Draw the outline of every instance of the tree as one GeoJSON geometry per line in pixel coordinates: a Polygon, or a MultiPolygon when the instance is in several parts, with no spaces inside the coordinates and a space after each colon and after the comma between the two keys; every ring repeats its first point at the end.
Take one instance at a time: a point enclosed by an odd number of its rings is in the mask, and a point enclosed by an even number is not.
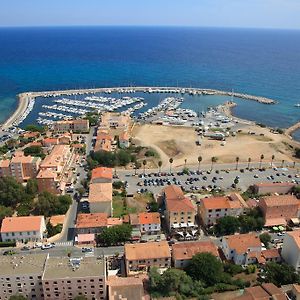
{"type": "Polygon", "coordinates": [[[252,159],[249,157],[248,160],[248,164],[247,168],[249,169],[250,168],[250,164],[252,159]]]}
{"type": "Polygon", "coordinates": [[[187,273],[191,276],[193,280],[198,280],[204,283],[205,285],[210,286],[214,285],[220,282],[223,271],[223,265],[215,256],[210,253],[200,253],[193,256],[190,263],[186,269],[187,273]]]}
{"type": "Polygon", "coordinates": [[[143,172],[145,176],[145,167],[147,163],[146,159],[145,161],[144,159],[142,163],[143,163],[143,172]]]}
{"type": "Polygon", "coordinates": [[[87,300],[87,298],[86,297],[82,295],[80,295],[76,296],[73,300],[87,300]]]}
{"type": "Polygon", "coordinates": [[[38,193],[38,184],[36,179],[29,179],[27,182],[26,187],[25,189],[27,194],[34,196],[38,193]]]}
{"type": "Polygon", "coordinates": [[[129,240],[130,240],[132,231],[132,229],[131,225],[127,224],[121,224],[123,225],[119,225],[110,227],[104,229],[103,232],[98,235],[97,234],[96,240],[97,238],[97,244],[108,246],[116,245],[124,243],[129,240]]]}
{"type": "Polygon", "coordinates": [[[62,224],[58,224],[55,226],[53,226],[49,221],[46,225],[47,232],[47,236],[48,238],[53,236],[61,232],[63,227],[63,225],[62,224]]]}
{"type": "Polygon", "coordinates": [[[300,148],[296,148],[295,150],[295,154],[296,158],[300,158],[300,148]]]}
{"type": "Polygon", "coordinates": [[[20,294],[16,294],[18,295],[14,295],[9,298],[9,300],[26,300],[28,299],[24,296],[20,294]]]}
{"type": "Polygon", "coordinates": [[[236,157],[236,171],[238,168],[238,166],[240,158],[238,157],[236,157]]]}
{"type": "Polygon", "coordinates": [[[0,224],[1,222],[5,217],[8,217],[12,216],[14,211],[13,210],[11,207],[7,207],[0,205],[0,224]]]}
{"type": "Polygon", "coordinates": [[[155,201],[153,201],[149,203],[150,211],[151,212],[158,212],[159,208],[159,206],[157,202],[155,201]]]}
{"type": "Polygon", "coordinates": [[[198,156],[197,161],[198,159],[198,171],[200,171],[200,167],[202,160],[202,156],[198,156]]]}
{"type": "Polygon", "coordinates": [[[265,266],[264,271],[265,269],[266,282],[270,282],[278,286],[295,283],[299,283],[299,275],[296,273],[294,268],[284,263],[283,264],[279,264],[274,262],[268,262],[265,266]]]}
{"type": "Polygon", "coordinates": [[[226,216],[221,218],[220,217],[217,221],[217,223],[215,226],[215,230],[218,235],[229,235],[233,234],[238,231],[240,224],[238,218],[231,216],[226,216]]]}
{"type": "Polygon", "coordinates": [[[212,171],[214,164],[217,162],[218,158],[216,157],[212,157],[211,160],[211,171],[212,171]]]}
{"type": "Polygon", "coordinates": [[[260,157],[260,163],[259,168],[260,170],[262,166],[262,162],[264,158],[264,157],[263,153],[260,157]]]}
{"type": "Polygon", "coordinates": [[[45,128],[42,127],[37,125],[31,124],[30,124],[26,126],[25,129],[27,131],[35,132],[39,132],[41,133],[45,131],[45,128]]]}
{"type": "Polygon", "coordinates": [[[271,235],[268,233],[266,232],[259,235],[260,241],[266,246],[264,247],[268,247],[268,246],[271,241],[271,235]]]}
{"type": "Polygon", "coordinates": [[[170,173],[171,173],[173,161],[173,158],[171,158],[169,159],[170,167],[170,173]]]}
{"type": "Polygon", "coordinates": [[[282,160],[281,167],[282,169],[284,167],[285,161],[286,160],[282,160]]]}
{"type": "Polygon", "coordinates": [[[159,173],[161,173],[161,168],[163,163],[161,162],[163,161],[159,161],[158,164],[159,169],[159,173]]]}
{"type": "Polygon", "coordinates": [[[273,168],[273,162],[275,158],[275,157],[274,153],[271,158],[271,168],[273,168]]]}
{"type": "Polygon", "coordinates": [[[24,149],[24,155],[27,156],[31,155],[32,156],[44,158],[45,157],[45,153],[44,155],[43,150],[41,146],[29,146],[24,149]]]}
{"type": "Polygon", "coordinates": [[[186,168],[187,160],[188,159],[184,159],[184,168],[186,168]]]}

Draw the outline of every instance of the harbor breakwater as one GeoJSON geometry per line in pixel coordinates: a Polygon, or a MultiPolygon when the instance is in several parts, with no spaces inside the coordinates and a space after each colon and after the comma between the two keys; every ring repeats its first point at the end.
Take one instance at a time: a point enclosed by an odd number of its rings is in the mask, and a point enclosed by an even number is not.
{"type": "Polygon", "coordinates": [[[37,97],[42,97],[46,98],[51,97],[78,95],[101,93],[109,94],[114,93],[133,93],[137,92],[150,93],[164,93],[198,95],[215,95],[236,97],[241,99],[254,101],[268,105],[277,103],[277,101],[269,98],[241,93],[217,90],[213,89],[190,88],[180,87],[114,87],[110,88],[103,88],[81,89],[58,90],[52,91],[30,92],[22,93],[18,95],[19,101],[18,107],[15,111],[2,125],[2,129],[6,129],[12,126],[18,126],[26,117],[32,108],[37,97]]]}

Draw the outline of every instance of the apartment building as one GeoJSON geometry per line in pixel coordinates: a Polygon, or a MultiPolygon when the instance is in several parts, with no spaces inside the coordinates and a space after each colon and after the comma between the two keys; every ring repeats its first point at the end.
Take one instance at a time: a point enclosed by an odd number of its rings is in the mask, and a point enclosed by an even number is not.
{"type": "Polygon", "coordinates": [[[161,227],[160,214],[156,212],[143,212],[138,215],[140,227],[141,234],[156,234],[160,233],[161,227]]]}
{"type": "Polygon", "coordinates": [[[128,128],[130,124],[131,120],[130,115],[122,113],[118,113],[106,112],[107,113],[103,113],[101,117],[101,121],[99,125],[100,128],[107,128],[120,129],[124,129],[124,130],[128,128]]]}
{"type": "Polygon", "coordinates": [[[128,148],[130,145],[130,137],[127,131],[123,131],[119,136],[119,147],[122,148],[128,148]]]}
{"type": "Polygon", "coordinates": [[[2,222],[1,231],[1,238],[3,242],[10,241],[21,241],[19,242],[33,241],[35,242],[43,240],[44,234],[46,228],[45,221],[43,216],[22,216],[18,217],[5,217],[2,222]]]}
{"type": "Polygon", "coordinates": [[[300,231],[296,230],[294,231],[286,232],[283,242],[281,255],[285,262],[294,267],[296,271],[300,272],[300,231]]]}
{"type": "Polygon", "coordinates": [[[103,258],[95,257],[71,258],[49,257],[46,262],[44,272],[42,278],[42,282],[44,293],[44,300],[64,300],[73,299],[78,296],[84,296],[87,300],[98,299],[106,299],[106,270],[105,261],[103,258]]]}
{"type": "Polygon", "coordinates": [[[292,219],[298,220],[300,211],[299,210],[299,206],[300,202],[295,196],[291,195],[276,195],[272,196],[264,197],[259,201],[259,207],[263,214],[265,222],[265,226],[270,227],[280,225],[285,225],[292,219]]]}
{"type": "Polygon", "coordinates": [[[89,132],[89,120],[83,119],[77,119],[73,120],[68,120],[56,121],[53,126],[53,130],[56,132],[71,132],[69,131],[76,132],[89,132]]]}
{"type": "Polygon", "coordinates": [[[91,179],[91,183],[112,183],[113,175],[113,169],[111,168],[103,167],[99,167],[92,170],[91,179]]]}
{"type": "Polygon", "coordinates": [[[171,267],[171,254],[169,246],[165,240],[160,242],[152,242],[136,244],[125,244],[125,254],[124,254],[127,276],[134,275],[141,273],[147,272],[150,267],[156,267],[164,269],[171,267]]]}
{"type": "Polygon", "coordinates": [[[260,241],[259,236],[253,233],[249,233],[247,234],[241,234],[226,236],[222,238],[222,242],[221,247],[226,259],[231,260],[236,264],[241,265],[245,265],[259,262],[259,263],[263,262],[261,259],[262,246],[260,241]]]}
{"type": "Polygon", "coordinates": [[[232,216],[236,217],[244,213],[244,210],[248,207],[244,200],[239,194],[233,193],[228,196],[220,197],[212,197],[201,199],[200,203],[198,207],[198,215],[202,222],[206,226],[211,226],[215,224],[219,218],[227,216],[232,216]]]}
{"type": "Polygon", "coordinates": [[[0,300],[9,300],[11,296],[19,294],[23,295],[27,299],[33,300],[37,300],[44,299],[44,296],[42,282],[42,278],[44,267],[46,262],[47,256],[46,254],[34,254],[36,255],[12,256],[0,256],[0,264],[1,268],[0,277],[0,300]]]}
{"type": "Polygon", "coordinates": [[[195,242],[189,242],[177,243],[173,245],[172,246],[172,258],[173,266],[176,268],[181,268],[183,269],[187,267],[191,260],[194,255],[201,253],[210,253],[215,256],[219,258],[219,255],[218,250],[215,244],[211,241],[197,241],[195,242]]]}
{"type": "Polygon", "coordinates": [[[115,148],[114,146],[113,148],[114,141],[113,137],[106,131],[101,131],[101,130],[97,132],[96,140],[95,144],[94,149],[95,152],[100,151],[105,151],[110,152],[114,150],[115,148]]]}
{"type": "Polygon", "coordinates": [[[258,183],[253,185],[253,189],[254,193],[261,195],[270,194],[276,194],[274,193],[281,194],[286,194],[290,193],[295,184],[290,182],[281,182],[283,183],[277,182],[278,183],[272,182],[261,182],[263,183],[258,183]]]}
{"type": "Polygon", "coordinates": [[[79,214],[77,215],[76,228],[76,234],[95,234],[100,233],[104,230],[103,229],[107,227],[108,222],[108,218],[106,213],[92,213],[88,214],[79,214]]]}
{"type": "Polygon", "coordinates": [[[164,189],[163,194],[163,199],[165,206],[165,218],[170,232],[185,232],[191,230],[191,231],[196,228],[195,220],[196,210],[194,206],[189,198],[185,197],[180,187],[174,185],[170,185],[164,189]]]}
{"type": "Polygon", "coordinates": [[[18,182],[22,183],[27,181],[30,179],[35,178],[38,172],[41,161],[40,157],[25,156],[23,152],[21,151],[17,151],[11,160],[2,160],[0,163],[0,177],[9,176],[11,176],[15,178],[18,182]]]}
{"type": "Polygon", "coordinates": [[[66,181],[69,167],[71,164],[74,157],[73,152],[69,145],[55,145],[49,155],[47,155],[40,165],[40,170],[37,176],[38,188],[39,192],[46,191],[56,194],[61,194],[64,190],[66,181]]]}
{"type": "Polygon", "coordinates": [[[90,212],[93,213],[107,213],[108,217],[112,215],[112,183],[91,183],[89,187],[89,195],[88,200],[90,204],[90,212]]]}

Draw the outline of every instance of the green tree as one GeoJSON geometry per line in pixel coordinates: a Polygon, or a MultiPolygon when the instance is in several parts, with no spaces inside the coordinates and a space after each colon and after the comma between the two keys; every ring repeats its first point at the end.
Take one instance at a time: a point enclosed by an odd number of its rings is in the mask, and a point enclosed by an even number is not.
{"type": "Polygon", "coordinates": [[[200,171],[200,168],[202,160],[202,156],[198,156],[197,161],[198,159],[198,171],[200,171]]]}
{"type": "Polygon", "coordinates": [[[272,262],[269,262],[265,265],[264,270],[265,270],[266,282],[270,282],[278,286],[295,283],[299,283],[299,274],[295,272],[295,270],[293,267],[286,264],[285,263],[281,264],[276,263],[272,262]]]}
{"type": "Polygon", "coordinates": [[[221,277],[223,272],[223,265],[215,256],[210,253],[200,253],[193,256],[190,263],[186,269],[187,273],[191,276],[193,280],[197,280],[202,282],[208,286],[212,286],[221,281],[221,277]]]}
{"type": "Polygon", "coordinates": [[[125,243],[126,241],[130,240],[132,231],[132,229],[131,225],[127,224],[121,224],[123,225],[119,225],[110,227],[104,229],[103,232],[98,235],[97,236],[97,243],[102,245],[109,246],[125,243]]]}
{"type": "Polygon", "coordinates": [[[18,295],[14,295],[9,298],[9,300],[26,300],[28,299],[24,296],[20,294],[16,294],[18,295]]]}
{"type": "Polygon", "coordinates": [[[159,169],[159,173],[161,173],[161,168],[163,163],[161,162],[163,161],[159,161],[158,164],[159,169]]]}
{"type": "Polygon", "coordinates": [[[217,162],[218,158],[216,157],[212,157],[211,160],[211,172],[213,169],[213,167],[216,162],[217,162]]]}
{"type": "Polygon", "coordinates": [[[240,158],[238,157],[236,157],[236,171],[238,168],[238,166],[240,158]]]}
{"type": "Polygon", "coordinates": [[[273,168],[273,162],[275,158],[275,155],[272,155],[271,160],[271,168],[273,168]]]}
{"type": "Polygon", "coordinates": [[[249,156],[248,161],[247,169],[250,169],[250,164],[252,159],[251,159],[249,156]]]}
{"type": "Polygon", "coordinates": [[[149,203],[150,211],[151,212],[158,212],[159,208],[159,206],[157,202],[155,201],[153,201],[149,203]]]}
{"type": "Polygon", "coordinates": [[[26,131],[37,132],[43,133],[45,130],[45,128],[37,125],[31,124],[30,124],[26,126],[25,129],[26,131]]]}
{"type": "Polygon", "coordinates": [[[12,216],[14,211],[13,210],[11,207],[6,207],[2,205],[0,205],[0,224],[1,222],[5,217],[9,217],[12,216]]]}
{"type": "Polygon", "coordinates": [[[47,236],[48,238],[53,236],[61,232],[63,227],[63,225],[62,224],[58,224],[55,226],[53,226],[49,221],[46,225],[47,232],[47,236]]]}
{"type": "Polygon", "coordinates": [[[295,150],[295,154],[296,158],[300,158],[300,148],[296,148],[295,150]]]}
{"type": "Polygon", "coordinates": [[[263,160],[264,159],[264,155],[262,154],[260,157],[260,162],[259,169],[261,169],[263,160]]]}
{"type": "Polygon", "coordinates": [[[259,235],[259,237],[261,242],[267,247],[268,247],[270,242],[271,242],[271,235],[268,233],[266,232],[259,235]]]}
{"type": "Polygon", "coordinates": [[[170,170],[170,174],[172,170],[173,158],[169,158],[170,170]]]}
{"type": "Polygon", "coordinates": [[[233,234],[238,231],[240,224],[239,219],[235,217],[231,216],[227,216],[220,218],[217,220],[217,224],[215,226],[215,232],[219,235],[228,235],[233,234]]]}
{"type": "Polygon", "coordinates": [[[25,156],[29,156],[30,155],[32,156],[44,158],[45,157],[45,153],[44,155],[43,150],[41,146],[29,146],[25,148],[24,151],[25,156]]]}
{"type": "Polygon", "coordinates": [[[143,163],[143,172],[145,176],[145,169],[147,162],[146,160],[143,160],[142,165],[143,163]]]}
{"type": "Polygon", "coordinates": [[[281,167],[282,169],[284,167],[285,161],[286,160],[282,160],[281,167]]]}
{"type": "Polygon", "coordinates": [[[26,187],[25,189],[27,194],[34,196],[37,195],[38,191],[38,184],[36,179],[29,179],[27,182],[26,187]]]}

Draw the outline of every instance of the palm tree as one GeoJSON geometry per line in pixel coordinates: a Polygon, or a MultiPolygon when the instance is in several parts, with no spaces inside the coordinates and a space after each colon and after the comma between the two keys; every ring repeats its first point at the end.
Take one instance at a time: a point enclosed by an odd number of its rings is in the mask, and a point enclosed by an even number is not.
{"type": "Polygon", "coordinates": [[[212,171],[214,163],[216,163],[218,159],[217,157],[212,157],[211,160],[211,171],[212,171]]]}
{"type": "Polygon", "coordinates": [[[295,160],[293,163],[293,168],[295,168],[296,164],[295,160]]]}
{"type": "Polygon", "coordinates": [[[159,169],[159,173],[161,173],[162,161],[159,161],[158,164],[159,169]]]}
{"type": "Polygon", "coordinates": [[[184,159],[184,168],[186,168],[187,160],[188,159],[184,159]]]}
{"type": "Polygon", "coordinates": [[[259,168],[260,170],[262,166],[262,162],[264,158],[264,157],[263,153],[260,157],[260,164],[259,168]]]}
{"type": "Polygon", "coordinates": [[[274,153],[271,158],[271,168],[273,168],[273,162],[275,158],[275,157],[274,153]]]}
{"type": "Polygon", "coordinates": [[[144,174],[145,176],[145,165],[146,167],[147,161],[145,160],[143,160],[143,164],[144,174]]]}
{"type": "Polygon", "coordinates": [[[281,167],[282,169],[285,163],[285,160],[282,160],[281,167]]]}
{"type": "Polygon", "coordinates": [[[247,168],[249,171],[251,160],[252,160],[249,156],[248,160],[248,164],[247,168]]]}
{"type": "Polygon", "coordinates": [[[202,156],[199,156],[198,159],[198,172],[200,170],[200,166],[202,161],[202,156]]]}
{"type": "Polygon", "coordinates": [[[238,157],[236,157],[236,171],[238,168],[238,166],[240,158],[238,157]]]}
{"type": "Polygon", "coordinates": [[[171,158],[169,159],[170,167],[170,174],[172,169],[173,158],[171,158]]]}

